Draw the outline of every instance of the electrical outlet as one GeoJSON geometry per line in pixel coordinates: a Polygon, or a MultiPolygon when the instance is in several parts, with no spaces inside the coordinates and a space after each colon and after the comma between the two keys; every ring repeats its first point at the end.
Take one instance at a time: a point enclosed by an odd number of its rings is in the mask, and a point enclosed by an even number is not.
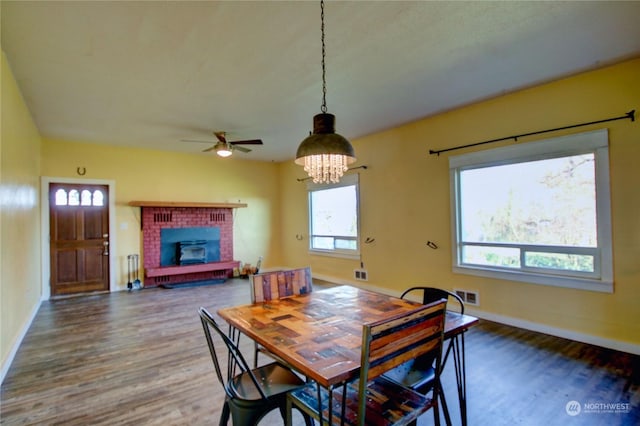
{"type": "Polygon", "coordinates": [[[354,271],[354,276],[356,280],[367,281],[368,281],[368,274],[367,270],[363,269],[357,269],[355,270],[354,271]]]}

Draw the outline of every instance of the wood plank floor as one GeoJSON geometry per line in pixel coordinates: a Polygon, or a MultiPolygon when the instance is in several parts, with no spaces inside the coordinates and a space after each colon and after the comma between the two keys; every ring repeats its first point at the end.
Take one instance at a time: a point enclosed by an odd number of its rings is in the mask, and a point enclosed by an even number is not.
{"type": "MultiPolygon", "coordinates": [[[[213,312],[222,307],[249,302],[248,281],[239,279],[216,285],[178,289],[148,289],[43,302],[1,387],[0,424],[7,425],[217,425],[224,395],[217,381],[205,343],[197,311],[201,305],[213,312]]],[[[466,334],[469,424],[482,426],[519,425],[640,425],[640,393],[638,357],[484,321],[466,334]],[[572,400],[591,405],[592,411],[569,417],[564,407],[572,400]],[[608,413],[602,404],[623,404],[621,413],[608,413]]],[[[455,424],[459,423],[452,366],[449,362],[444,375],[444,386],[455,424]]],[[[283,424],[276,412],[261,421],[262,425],[283,424]]],[[[432,416],[428,413],[419,420],[419,426],[433,425],[432,416]]],[[[242,347],[251,359],[252,344],[246,338],[242,347]]]]}

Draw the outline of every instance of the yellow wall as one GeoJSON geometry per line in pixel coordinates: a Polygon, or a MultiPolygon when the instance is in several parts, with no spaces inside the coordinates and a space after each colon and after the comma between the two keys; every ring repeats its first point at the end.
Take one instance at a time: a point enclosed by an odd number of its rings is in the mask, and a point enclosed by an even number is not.
{"type": "MultiPolygon", "coordinates": [[[[370,167],[361,173],[361,235],[376,240],[362,247],[362,261],[371,278],[366,285],[396,294],[411,284],[422,284],[479,291],[480,299],[478,315],[543,326],[640,348],[640,199],[638,192],[640,181],[640,122],[618,121],[571,131],[576,132],[609,127],[615,286],[613,295],[452,274],[451,270],[448,153],[439,157],[428,155],[428,149],[440,149],[514,134],[621,115],[632,109],[640,110],[640,59],[631,61],[518,92],[428,118],[354,141],[359,163],[370,167]],[[425,246],[429,239],[440,247],[435,251],[425,246]]],[[[39,176],[115,181],[117,244],[111,253],[116,259],[116,284],[119,289],[126,287],[126,255],[141,252],[138,208],[127,206],[130,200],[225,202],[247,202],[248,208],[237,209],[234,219],[235,259],[252,263],[264,255],[264,266],[311,266],[315,276],[339,282],[362,284],[352,281],[353,269],[360,266],[358,261],[307,255],[307,204],[305,184],[296,181],[304,172],[290,161],[277,164],[185,154],[55,140],[42,140],[2,53],[2,122],[0,146],[0,202],[0,241],[1,351],[2,369],[38,305],[41,286],[39,176]],[[79,177],[76,168],[86,167],[86,176],[79,177]],[[297,233],[306,236],[302,241],[296,239],[297,233]]],[[[556,134],[525,139],[532,142],[556,134]]]]}
{"type": "Polygon", "coordinates": [[[140,225],[140,208],[127,205],[131,201],[165,201],[246,203],[249,207],[236,209],[234,213],[234,258],[243,262],[255,264],[259,256],[264,256],[264,265],[278,265],[281,260],[279,241],[275,238],[280,232],[278,193],[279,182],[277,165],[271,163],[242,160],[237,158],[223,159],[213,155],[195,155],[55,140],[44,139],[43,144],[42,174],[48,177],[114,180],[116,192],[116,246],[112,247],[112,255],[117,263],[116,284],[118,289],[126,288],[127,278],[127,254],[138,253],[142,256],[140,225]],[[85,176],[77,176],[78,166],[86,169],[85,176]]]}
{"type": "Polygon", "coordinates": [[[4,53],[2,51],[1,80],[1,127],[0,150],[0,357],[3,373],[7,367],[7,362],[39,305],[41,264],[40,259],[40,215],[39,192],[40,154],[41,140],[37,129],[18,88],[4,53]]]}
{"type": "MultiPolygon", "coordinates": [[[[360,172],[361,236],[375,238],[375,243],[362,245],[362,260],[369,273],[369,283],[360,283],[397,293],[411,285],[420,283],[449,289],[460,288],[479,292],[481,305],[477,313],[489,318],[505,319],[517,324],[535,323],[545,328],[566,330],[574,335],[588,335],[598,339],[620,341],[624,345],[640,345],[640,229],[640,121],[618,121],[569,131],[574,133],[606,127],[610,130],[610,148],[615,287],[613,295],[461,275],[452,273],[448,161],[449,153],[436,156],[428,154],[429,149],[440,149],[523,133],[623,115],[633,109],[640,111],[640,58],[628,62],[575,76],[458,109],[353,141],[358,160],[355,165],[368,165],[370,169],[360,172]],[[440,248],[434,250],[425,246],[430,239],[440,248]]],[[[336,282],[352,283],[353,269],[359,267],[359,262],[307,255],[308,240],[297,241],[294,234],[308,234],[305,185],[294,180],[304,175],[302,169],[290,162],[283,165],[283,252],[286,263],[292,265],[311,265],[314,274],[336,282]]],[[[525,138],[520,143],[557,136],[565,131],[525,138]]],[[[471,152],[473,148],[453,153],[471,152]]],[[[499,146],[495,144],[475,149],[499,146]]]]}

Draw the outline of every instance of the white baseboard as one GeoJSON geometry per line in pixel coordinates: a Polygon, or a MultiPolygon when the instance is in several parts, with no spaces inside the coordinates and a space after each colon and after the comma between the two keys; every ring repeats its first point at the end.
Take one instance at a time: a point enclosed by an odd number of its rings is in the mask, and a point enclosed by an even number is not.
{"type": "Polygon", "coordinates": [[[40,300],[34,307],[31,312],[27,321],[23,325],[18,335],[11,346],[11,350],[6,358],[3,363],[0,372],[0,384],[3,383],[5,377],[8,372],[20,346],[23,340],[31,325],[34,320],[43,300],[40,300]]]}
{"type": "MultiPolygon", "coordinates": [[[[593,345],[628,353],[640,355],[640,344],[636,344],[577,332],[557,327],[537,323],[521,319],[487,312],[473,308],[466,304],[464,312],[479,318],[532,331],[538,332],[593,345]]],[[[364,283],[340,279],[334,277],[316,274],[314,272],[313,277],[328,282],[341,285],[349,285],[398,297],[401,293],[392,291],[388,289],[380,288],[364,283]]]]}
{"type": "Polygon", "coordinates": [[[466,307],[464,312],[479,318],[528,330],[538,332],[593,345],[637,355],[640,355],[640,345],[628,342],[605,338],[547,325],[537,323],[525,320],[487,312],[466,307]]]}

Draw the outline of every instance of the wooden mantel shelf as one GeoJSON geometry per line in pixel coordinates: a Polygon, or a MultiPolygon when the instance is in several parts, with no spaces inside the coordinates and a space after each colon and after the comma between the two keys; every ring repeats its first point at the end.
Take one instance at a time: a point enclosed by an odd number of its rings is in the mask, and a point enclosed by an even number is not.
{"type": "Polygon", "coordinates": [[[172,207],[205,208],[240,208],[247,207],[247,203],[219,203],[197,202],[183,202],[161,201],[131,201],[127,204],[130,206],[141,207],[172,207]]]}

